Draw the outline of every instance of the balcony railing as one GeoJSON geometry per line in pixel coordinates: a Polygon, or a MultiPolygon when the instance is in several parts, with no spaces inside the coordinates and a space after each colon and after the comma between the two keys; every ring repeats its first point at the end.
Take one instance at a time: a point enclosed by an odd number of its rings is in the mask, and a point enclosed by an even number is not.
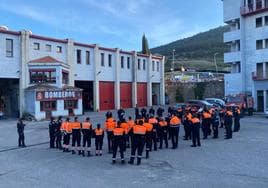
{"type": "Polygon", "coordinates": [[[263,7],[261,3],[256,3],[256,7],[255,8],[253,4],[250,4],[246,6],[241,7],[240,10],[242,16],[254,15],[252,14],[254,14],[263,12],[268,11],[268,4],[264,4],[266,5],[264,6],[263,7]]]}
{"type": "Polygon", "coordinates": [[[252,72],[252,80],[257,81],[268,80],[268,75],[263,74],[261,75],[262,74],[257,74],[257,72],[252,72]]]}

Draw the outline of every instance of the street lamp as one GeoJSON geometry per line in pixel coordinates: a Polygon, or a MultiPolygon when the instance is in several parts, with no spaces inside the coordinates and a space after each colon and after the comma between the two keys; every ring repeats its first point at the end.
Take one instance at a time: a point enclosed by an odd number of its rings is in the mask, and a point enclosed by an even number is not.
{"type": "Polygon", "coordinates": [[[217,74],[218,72],[218,70],[216,56],[220,53],[216,52],[214,55],[214,63],[216,71],[217,74]]]}

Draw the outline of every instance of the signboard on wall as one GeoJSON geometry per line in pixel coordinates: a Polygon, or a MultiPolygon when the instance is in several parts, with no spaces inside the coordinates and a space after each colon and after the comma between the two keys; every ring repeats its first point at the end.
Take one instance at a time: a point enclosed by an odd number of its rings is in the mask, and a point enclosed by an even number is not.
{"type": "Polygon", "coordinates": [[[54,100],[63,99],[61,100],[70,99],[81,99],[82,95],[82,91],[72,90],[58,90],[54,91],[37,91],[36,94],[36,100],[40,101],[49,100],[54,100]]]}

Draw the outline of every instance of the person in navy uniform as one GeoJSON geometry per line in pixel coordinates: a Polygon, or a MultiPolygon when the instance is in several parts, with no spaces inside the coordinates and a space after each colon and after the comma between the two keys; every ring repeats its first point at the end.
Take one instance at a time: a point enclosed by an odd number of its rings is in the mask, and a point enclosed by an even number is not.
{"type": "Polygon", "coordinates": [[[26,147],[25,142],[24,132],[24,128],[26,125],[24,124],[22,119],[20,118],[18,122],[17,123],[17,130],[19,138],[18,139],[18,146],[21,147],[26,147]]]}
{"type": "Polygon", "coordinates": [[[51,117],[49,125],[49,130],[50,144],[50,148],[55,148],[55,143],[56,133],[57,123],[54,118],[55,117],[51,117]]]}

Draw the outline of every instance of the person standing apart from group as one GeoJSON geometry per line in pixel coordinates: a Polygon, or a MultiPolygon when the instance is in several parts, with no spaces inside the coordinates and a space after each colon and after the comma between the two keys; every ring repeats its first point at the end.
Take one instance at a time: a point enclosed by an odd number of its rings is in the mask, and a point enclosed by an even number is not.
{"type": "Polygon", "coordinates": [[[18,139],[18,147],[26,147],[25,143],[24,128],[26,126],[21,118],[20,118],[18,122],[17,123],[17,130],[19,138],[18,139]]]}

